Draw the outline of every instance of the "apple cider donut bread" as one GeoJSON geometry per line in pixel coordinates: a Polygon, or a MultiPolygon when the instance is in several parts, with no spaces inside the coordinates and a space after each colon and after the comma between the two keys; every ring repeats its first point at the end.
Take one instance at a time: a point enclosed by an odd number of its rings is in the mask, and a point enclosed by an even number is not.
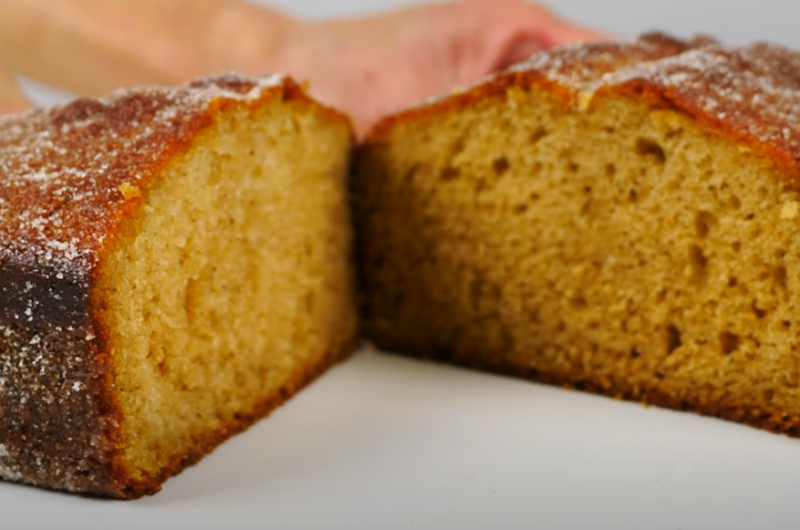
{"type": "Polygon", "coordinates": [[[463,91],[386,118],[371,133],[359,155],[353,184],[364,334],[384,348],[669,407],[695,411],[793,435],[800,434],[800,54],[767,43],[731,49],[702,38],[688,43],[653,33],[631,43],[582,44],[546,52],[463,91]]]}
{"type": "Polygon", "coordinates": [[[164,481],[267,414],[352,350],[355,326],[349,259],[351,244],[345,182],[352,139],[348,119],[310,100],[293,81],[279,76],[253,79],[224,74],[174,89],[137,89],[0,119],[0,477],[42,486],[126,498],[157,492],[164,481]]]}

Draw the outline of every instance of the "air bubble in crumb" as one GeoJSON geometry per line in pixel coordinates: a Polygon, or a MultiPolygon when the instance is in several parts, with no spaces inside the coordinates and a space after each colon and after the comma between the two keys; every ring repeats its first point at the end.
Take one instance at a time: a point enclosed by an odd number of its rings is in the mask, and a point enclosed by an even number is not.
{"type": "Polygon", "coordinates": [[[782,207],[781,212],[781,219],[791,219],[795,218],[798,214],[799,209],[798,202],[794,201],[790,201],[785,203],[782,207]]]}

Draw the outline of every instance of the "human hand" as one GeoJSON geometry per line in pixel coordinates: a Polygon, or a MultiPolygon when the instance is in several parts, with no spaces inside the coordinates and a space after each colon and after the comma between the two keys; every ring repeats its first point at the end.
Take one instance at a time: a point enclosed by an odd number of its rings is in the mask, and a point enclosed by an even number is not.
{"type": "MultiPolygon", "coordinates": [[[[606,36],[565,22],[540,5],[522,0],[461,0],[421,5],[371,17],[306,23],[263,7],[238,0],[62,0],[0,0],[0,63],[27,76],[82,94],[100,95],[120,86],[179,83],[228,69],[255,76],[267,72],[286,72],[301,81],[310,80],[312,95],[351,114],[360,134],[382,115],[460,85],[471,83],[494,71],[527,58],[530,54],[557,45],[602,38],[606,36]]],[[[6,91],[15,108],[26,105],[8,81],[6,91]]]]}
{"type": "Polygon", "coordinates": [[[563,21],[538,4],[517,0],[462,0],[447,3],[423,5],[372,17],[315,23],[297,23],[284,39],[270,67],[288,72],[297,78],[311,80],[311,92],[321,99],[349,112],[361,133],[382,115],[434,95],[444,93],[455,86],[469,84],[488,74],[525,59],[534,53],[554,46],[609,37],[563,21]]]}

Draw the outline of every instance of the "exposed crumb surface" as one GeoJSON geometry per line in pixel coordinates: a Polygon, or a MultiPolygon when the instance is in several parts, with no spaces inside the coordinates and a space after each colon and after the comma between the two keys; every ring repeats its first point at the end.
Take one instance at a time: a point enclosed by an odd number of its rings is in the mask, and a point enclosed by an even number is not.
{"type": "Polygon", "coordinates": [[[262,416],[268,403],[299,386],[298,377],[340,358],[352,346],[355,323],[350,276],[350,224],[344,187],[348,163],[349,131],[339,123],[327,124],[304,105],[274,104],[254,112],[247,109],[226,113],[212,129],[197,138],[188,154],[165,170],[160,183],[149,191],[146,211],[123,235],[125,242],[104,265],[99,290],[109,304],[101,319],[109,323],[111,350],[116,372],[115,394],[125,421],[120,428],[123,461],[135,480],[149,482],[186,461],[195,459],[250,419],[262,416]]]}
{"type": "Polygon", "coordinates": [[[354,185],[365,334],[387,349],[434,357],[677,408],[696,410],[800,436],[800,360],[798,352],[800,253],[796,167],[761,148],[778,145],[782,154],[794,154],[798,104],[796,54],[764,44],[736,50],[698,42],[699,48],[672,46],[656,60],[599,44],[554,51],[516,69],[466,93],[390,119],[378,128],[360,154],[354,185]]]}

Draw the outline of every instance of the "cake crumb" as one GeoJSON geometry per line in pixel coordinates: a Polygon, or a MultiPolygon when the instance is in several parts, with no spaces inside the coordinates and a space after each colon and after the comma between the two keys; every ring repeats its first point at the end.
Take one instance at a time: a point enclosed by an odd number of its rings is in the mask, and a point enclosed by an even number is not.
{"type": "Polygon", "coordinates": [[[784,203],[781,210],[781,219],[791,219],[795,218],[798,214],[798,202],[794,201],[789,201],[784,203]]]}
{"type": "Polygon", "coordinates": [[[141,197],[141,192],[139,188],[131,183],[126,181],[121,184],[118,189],[122,194],[125,200],[130,200],[141,197]]]}
{"type": "Polygon", "coordinates": [[[594,96],[593,92],[589,91],[580,91],[577,97],[577,107],[580,112],[584,112],[589,109],[592,100],[594,96]]]}

